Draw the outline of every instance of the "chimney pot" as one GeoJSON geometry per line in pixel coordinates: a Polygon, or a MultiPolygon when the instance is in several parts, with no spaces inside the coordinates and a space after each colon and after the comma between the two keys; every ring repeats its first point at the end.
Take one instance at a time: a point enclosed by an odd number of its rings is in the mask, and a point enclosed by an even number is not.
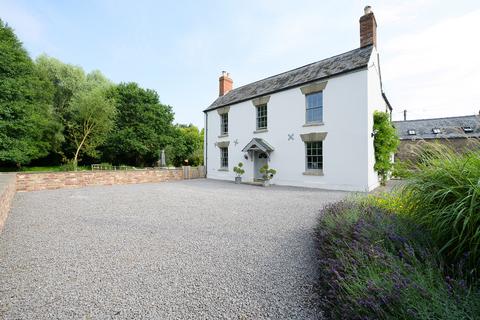
{"type": "Polygon", "coordinates": [[[371,10],[371,6],[365,6],[364,10],[364,14],[368,14],[372,12],[371,10]]]}

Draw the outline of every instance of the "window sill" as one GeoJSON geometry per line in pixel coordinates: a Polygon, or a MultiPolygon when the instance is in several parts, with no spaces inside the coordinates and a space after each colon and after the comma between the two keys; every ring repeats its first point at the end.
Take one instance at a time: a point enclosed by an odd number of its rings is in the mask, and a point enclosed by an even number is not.
{"type": "Polygon", "coordinates": [[[310,123],[306,123],[302,126],[305,127],[321,126],[325,125],[324,124],[323,122],[308,122],[310,123]]]}
{"type": "Polygon", "coordinates": [[[322,176],[324,175],[323,170],[319,169],[316,170],[312,169],[314,170],[310,169],[312,170],[308,170],[304,172],[303,171],[303,175],[314,176],[322,176]]]}
{"type": "Polygon", "coordinates": [[[229,171],[228,168],[222,168],[218,169],[218,171],[228,172],[229,171]]]}
{"type": "Polygon", "coordinates": [[[254,134],[257,133],[261,133],[268,132],[268,129],[266,128],[262,129],[258,129],[253,132],[254,134]]]}
{"type": "Polygon", "coordinates": [[[222,134],[217,137],[220,138],[228,137],[228,133],[226,134],[222,134]]]}

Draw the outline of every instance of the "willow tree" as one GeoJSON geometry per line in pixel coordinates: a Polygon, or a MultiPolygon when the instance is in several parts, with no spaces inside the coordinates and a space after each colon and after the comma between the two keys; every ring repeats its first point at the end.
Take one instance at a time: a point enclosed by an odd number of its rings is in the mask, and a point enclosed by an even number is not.
{"type": "Polygon", "coordinates": [[[43,54],[36,58],[35,64],[37,68],[42,75],[51,82],[54,88],[53,105],[56,115],[63,120],[66,112],[67,114],[69,104],[73,98],[74,95],[79,92],[86,80],[86,76],[84,71],[81,67],[65,63],[55,58],[43,54]]]}
{"type": "Polygon", "coordinates": [[[107,138],[109,133],[113,127],[115,114],[115,105],[114,100],[108,97],[108,87],[98,87],[88,90],[84,90],[74,96],[68,109],[67,134],[69,139],[75,147],[72,162],[74,168],[76,171],[80,155],[85,154],[94,157],[98,157],[98,152],[97,147],[101,145],[107,138]]]}

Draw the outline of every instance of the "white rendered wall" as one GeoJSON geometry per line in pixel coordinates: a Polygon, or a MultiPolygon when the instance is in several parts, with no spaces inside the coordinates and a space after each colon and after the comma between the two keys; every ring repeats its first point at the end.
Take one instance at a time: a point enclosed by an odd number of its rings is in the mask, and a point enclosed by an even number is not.
{"type": "Polygon", "coordinates": [[[371,190],[374,185],[373,166],[371,162],[373,154],[373,137],[371,139],[373,110],[367,102],[370,91],[369,81],[370,71],[365,69],[335,77],[329,79],[323,94],[323,125],[315,126],[305,126],[305,97],[297,87],[271,95],[268,105],[268,132],[255,133],[256,110],[251,101],[231,105],[229,113],[229,137],[220,137],[220,118],[216,110],[208,112],[208,126],[206,155],[207,159],[207,178],[234,180],[233,167],[240,161],[244,162],[245,173],[243,181],[253,181],[253,159],[245,160],[242,150],[252,138],[257,137],[264,139],[275,148],[271,155],[269,165],[279,173],[272,179],[273,184],[312,187],[339,190],[362,191],[371,190]],[[299,135],[312,132],[328,132],[323,144],[323,176],[312,176],[304,175],[305,167],[305,145],[299,135]],[[229,141],[229,171],[220,171],[220,150],[213,144],[220,141],[229,141]],[[294,134],[294,141],[288,141],[288,134],[294,134]]]}

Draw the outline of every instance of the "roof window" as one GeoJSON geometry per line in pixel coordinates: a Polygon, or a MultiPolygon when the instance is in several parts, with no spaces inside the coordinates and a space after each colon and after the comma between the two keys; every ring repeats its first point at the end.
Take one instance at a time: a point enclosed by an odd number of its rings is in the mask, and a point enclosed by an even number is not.
{"type": "Polygon", "coordinates": [[[433,134],[440,134],[441,132],[440,128],[433,128],[432,131],[433,134]]]}
{"type": "Polygon", "coordinates": [[[469,126],[466,126],[462,127],[462,128],[465,133],[469,133],[473,132],[473,128],[469,126]]]}
{"type": "Polygon", "coordinates": [[[410,129],[407,131],[408,135],[416,135],[416,131],[414,129],[410,129]]]}

